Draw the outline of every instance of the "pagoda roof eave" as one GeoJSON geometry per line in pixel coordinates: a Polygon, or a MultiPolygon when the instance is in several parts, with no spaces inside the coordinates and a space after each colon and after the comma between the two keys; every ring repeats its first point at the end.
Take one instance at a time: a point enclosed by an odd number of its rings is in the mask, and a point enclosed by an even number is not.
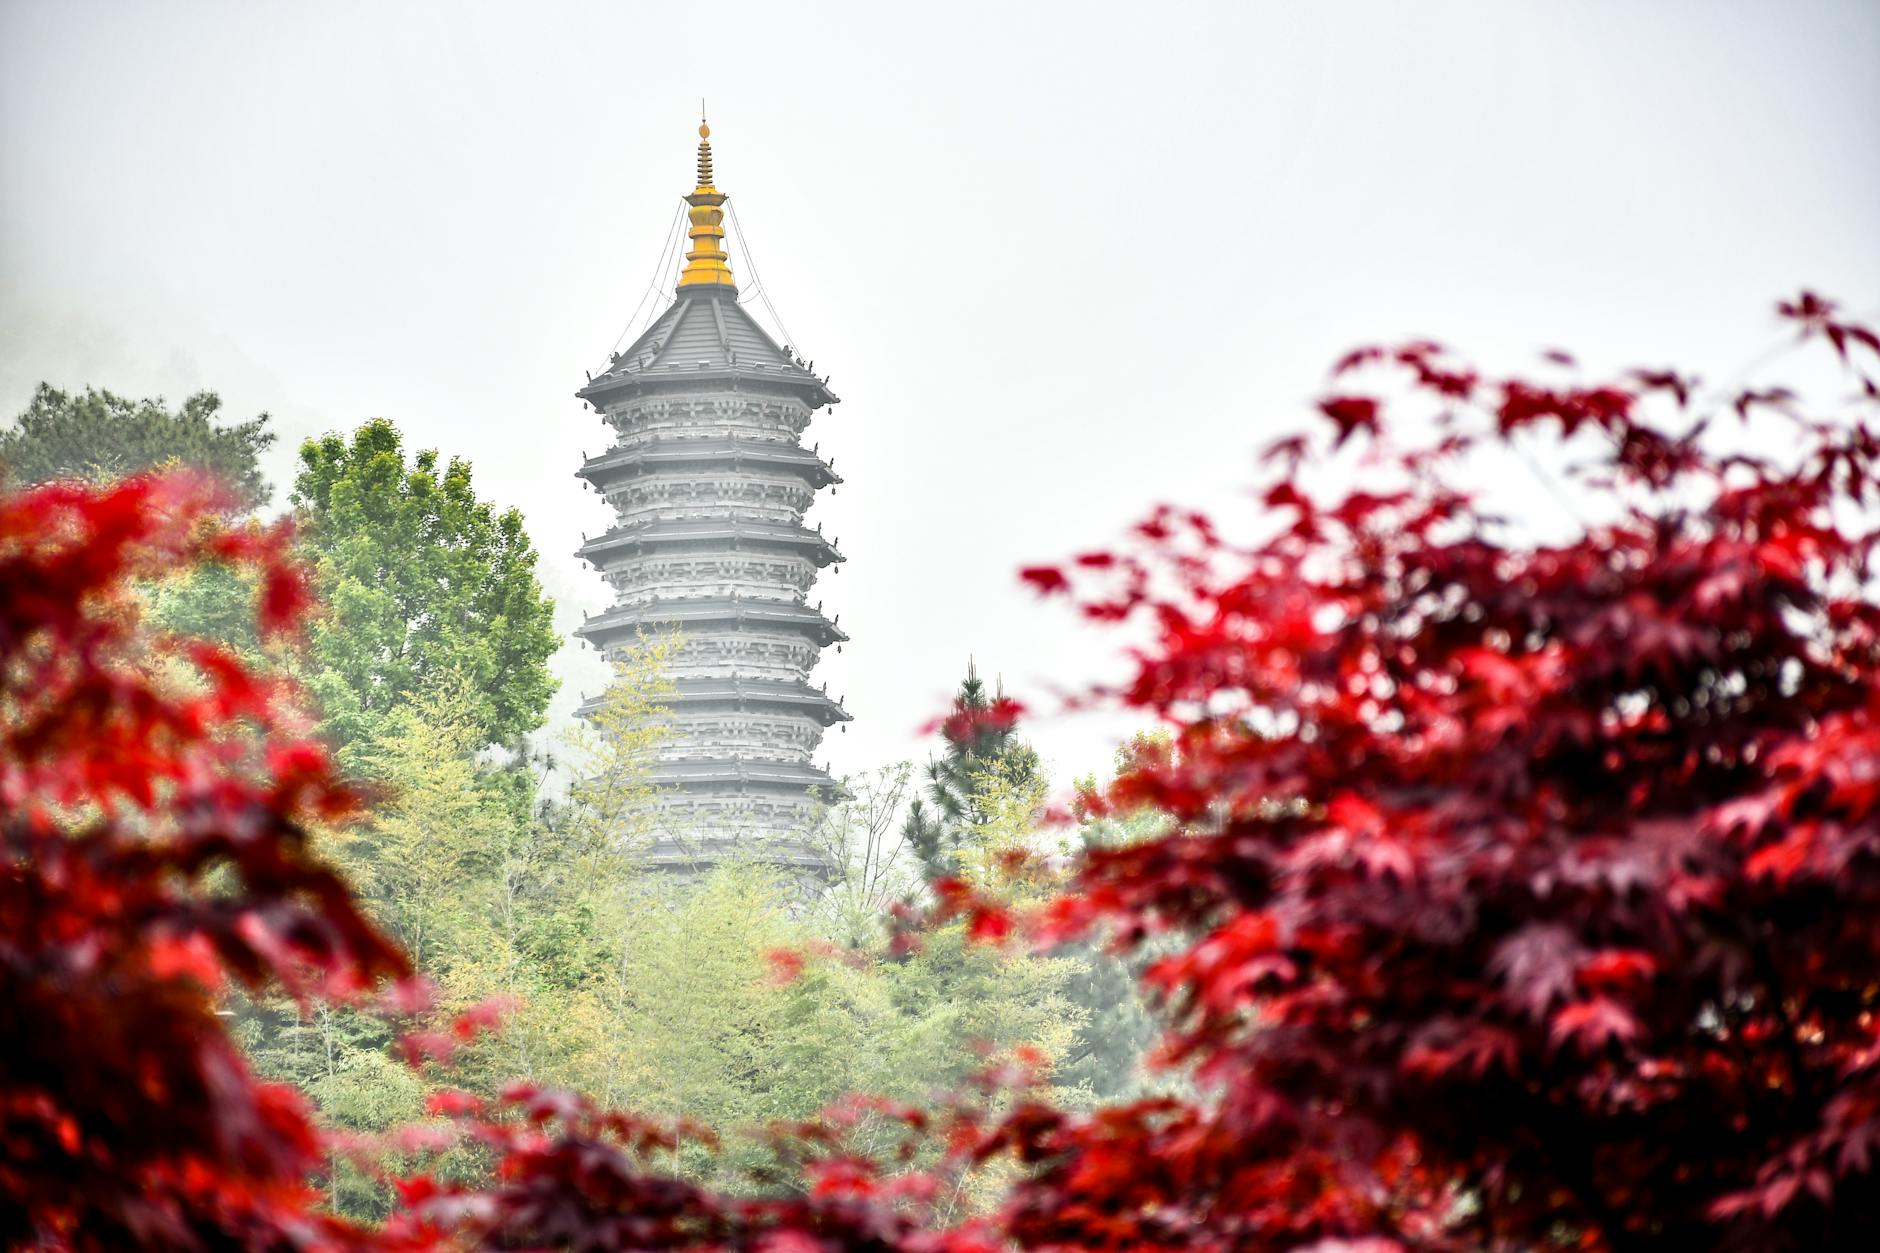
{"type": "Polygon", "coordinates": [[[747,547],[805,551],[810,560],[819,567],[846,561],[831,541],[819,533],[799,526],[786,527],[739,521],[662,521],[625,528],[615,528],[586,542],[573,555],[599,567],[598,555],[621,550],[694,545],[705,551],[740,551],[747,547]]]}
{"type": "Polygon", "coordinates": [[[574,634],[595,642],[631,633],[646,627],[675,627],[683,631],[690,624],[725,623],[737,628],[754,627],[799,631],[821,645],[848,642],[849,636],[815,609],[800,604],[752,599],[702,598],[695,600],[654,601],[644,605],[615,608],[588,618],[574,634]]]}
{"type": "Polygon", "coordinates": [[[751,859],[761,864],[793,868],[811,873],[825,881],[835,878],[837,868],[831,857],[798,840],[773,839],[753,843],[738,835],[680,839],[668,837],[658,839],[640,855],[642,862],[651,869],[673,872],[701,872],[727,858],[751,859]]]}
{"type": "Polygon", "coordinates": [[[805,393],[812,409],[839,404],[842,400],[814,376],[798,377],[762,369],[728,368],[686,368],[674,365],[618,375],[602,375],[575,392],[576,397],[600,407],[601,400],[620,392],[672,393],[676,394],[712,390],[698,384],[721,384],[730,390],[745,390],[747,385],[774,385],[792,392],[805,393]]]}
{"type": "Polygon", "coordinates": [[[576,474],[599,488],[628,475],[613,472],[647,473],[667,465],[745,465],[766,466],[800,474],[814,489],[844,482],[822,458],[795,445],[751,440],[725,439],[721,440],[661,440],[627,449],[619,449],[588,459],[576,474]]]}
{"type": "MultiPolygon", "coordinates": [[[[727,706],[740,709],[767,708],[778,712],[807,714],[826,727],[853,720],[841,703],[825,692],[802,683],[733,678],[678,680],[670,685],[671,690],[661,694],[657,702],[671,712],[679,712],[688,707],[727,706]]],[[[601,696],[585,700],[576,712],[580,716],[590,716],[599,710],[605,698],[601,696]]]]}
{"type": "Polygon", "coordinates": [[[796,790],[838,787],[837,779],[821,768],[793,762],[759,761],[728,758],[655,763],[648,767],[649,781],[656,786],[716,786],[728,783],[754,784],[760,787],[784,787],[796,790]]]}

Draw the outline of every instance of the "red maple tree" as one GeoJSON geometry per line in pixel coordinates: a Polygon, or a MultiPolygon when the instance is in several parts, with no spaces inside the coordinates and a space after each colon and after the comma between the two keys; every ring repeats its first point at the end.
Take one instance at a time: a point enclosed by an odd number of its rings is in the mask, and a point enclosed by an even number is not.
{"type": "Polygon", "coordinates": [[[288,1087],[257,1082],[216,1012],[227,979],[338,996],[410,972],[404,956],[364,919],[346,884],[308,852],[306,823],[341,819],[355,808],[324,749],[296,724],[280,690],[217,645],[152,633],[141,621],[138,585],[208,561],[246,566],[260,576],[262,624],[278,631],[294,623],[307,599],[304,579],[286,554],[287,532],[225,523],[221,490],[188,475],[135,477],[109,489],[58,483],[0,499],[0,1041],[0,1242],[13,1249],[362,1248],[379,1239],[320,1213],[308,1179],[326,1158],[303,1101],[288,1087]]]}
{"type": "Polygon", "coordinates": [[[1360,351],[1339,365],[1329,447],[1294,438],[1274,446],[1276,535],[1250,548],[1228,547],[1205,519],[1163,509],[1138,528],[1139,548],[1026,573],[1044,592],[1081,592],[1083,612],[1100,620],[1146,619],[1154,634],[1117,701],[1158,715],[1176,731],[1168,752],[1146,754],[1089,805],[1164,809],[1180,831],[1139,847],[1092,851],[1054,920],[1061,931],[1104,920],[1130,940],[1172,927],[1193,941],[1147,973],[1171,1015],[1166,1056],[1192,1066],[1209,1100],[1132,1106],[1078,1119],[1038,1110],[1008,1140],[1039,1168],[1016,1192],[1007,1233],[1031,1248],[1880,1248],[1880,771],[1880,612],[1874,601],[1877,339],[1812,294],[1780,308],[1806,339],[1826,340],[1855,392],[1821,413],[1781,388],[1703,395],[1693,379],[1649,370],[1597,385],[1486,378],[1429,343],[1360,351]],[[1564,496],[1596,517],[1560,543],[1524,542],[1457,482],[1474,455],[1508,449],[1563,466],[1564,496]],[[1316,462],[1353,438],[1366,447],[1367,486],[1317,498],[1301,485],[1316,462]],[[1358,375],[1403,379],[1394,394],[1357,393],[1358,375]]]}

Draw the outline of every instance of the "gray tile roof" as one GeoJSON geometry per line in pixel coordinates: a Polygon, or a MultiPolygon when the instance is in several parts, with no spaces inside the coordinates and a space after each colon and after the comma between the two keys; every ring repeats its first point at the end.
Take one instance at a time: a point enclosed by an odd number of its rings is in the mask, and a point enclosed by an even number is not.
{"type": "Polygon", "coordinates": [[[606,371],[594,377],[576,395],[591,402],[622,389],[690,390],[689,385],[704,381],[749,380],[780,383],[804,394],[813,408],[839,401],[821,379],[786,354],[730,293],[707,289],[685,290],[625,351],[615,355],[606,371]]]}

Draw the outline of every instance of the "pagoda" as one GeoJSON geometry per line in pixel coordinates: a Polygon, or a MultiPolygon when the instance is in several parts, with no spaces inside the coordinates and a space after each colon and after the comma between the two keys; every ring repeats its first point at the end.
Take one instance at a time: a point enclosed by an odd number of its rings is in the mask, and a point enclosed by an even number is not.
{"type": "Polygon", "coordinates": [[[588,619],[577,633],[615,660],[645,635],[678,632],[680,643],[670,668],[672,733],[658,752],[652,780],[659,790],[651,863],[664,869],[694,871],[741,853],[816,874],[826,866],[805,839],[821,805],[836,794],[836,782],[813,758],[825,730],[851,715],[809,676],[825,647],[847,638],[809,597],[820,571],[844,561],[835,544],[803,519],[818,490],[842,480],[801,438],[816,411],[839,400],[791,349],[783,348],[744,310],[724,246],[724,194],[714,186],[709,126],[700,124],[696,188],[687,196],[690,242],[672,302],[632,344],[576,394],[604,416],[615,442],[577,472],[612,505],[617,522],[576,553],[600,571],[613,591],[613,607],[588,619]]]}

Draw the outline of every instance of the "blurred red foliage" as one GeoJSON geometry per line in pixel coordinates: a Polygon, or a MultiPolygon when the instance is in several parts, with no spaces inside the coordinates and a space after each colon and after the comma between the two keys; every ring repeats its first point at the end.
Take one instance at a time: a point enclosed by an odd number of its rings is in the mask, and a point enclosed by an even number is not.
{"type": "Polygon", "coordinates": [[[223,523],[219,491],[187,475],[137,477],[105,489],[55,483],[0,500],[0,1040],[0,1239],[8,1247],[96,1249],[349,1248],[377,1240],[318,1213],[308,1181],[324,1154],[301,1099],[289,1089],[256,1081],[215,1011],[224,979],[339,995],[408,971],[404,957],[361,916],[344,884],[308,852],[304,823],[342,819],[355,806],[322,747],[295,727],[278,690],[216,645],[162,637],[142,627],[136,585],[206,561],[238,564],[259,575],[263,625],[285,630],[307,602],[301,572],[286,556],[287,532],[223,523]]]}
{"type": "Polygon", "coordinates": [[[1287,472],[1266,497],[1282,524],[1267,543],[1231,552],[1164,512],[1094,580],[1070,569],[1027,572],[1039,589],[1074,596],[1093,619],[1146,618],[1156,635],[1116,700],[1162,717],[1176,733],[1169,751],[1140,755],[1095,805],[1162,807],[1182,824],[1168,839],[1090,853],[1051,925],[1064,933],[1104,920],[1130,939],[1176,927],[1195,941],[1147,972],[1173,1017],[1165,1053],[1193,1066],[1210,1099],[1061,1116],[1039,1110],[1010,1140],[1039,1169],[1019,1187],[1005,1230],[1026,1247],[1203,1249],[1880,1248],[1880,804],[1880,622],[1871,567],[1880,499],[1875,336],[1808,295],[1781,312],[1836,353],[1857,391],[1811,418],[1787,389],[1711,396],[1711,409],[1774,426],[1747,439],[1714,429],[1693,381],[1659,370],[1597,385],[1486,381],[1427,344],[1352,354],[1340,370],[1403,374],[1397,405],[1342,395],[1324,404],[1333,447],[1359,435],[1386,490],[1314,498],[1296,471],[1316,458],[1298,439],[1274,447],[1287,472]],[[1562,500],[1595,516],[1564,543],[1520,543],[1452,480],[1458,460],[1507,448],[1562,468],[1562,500]],[[1388,416],[1419,400],[1420,426],[1388,416]]]}

